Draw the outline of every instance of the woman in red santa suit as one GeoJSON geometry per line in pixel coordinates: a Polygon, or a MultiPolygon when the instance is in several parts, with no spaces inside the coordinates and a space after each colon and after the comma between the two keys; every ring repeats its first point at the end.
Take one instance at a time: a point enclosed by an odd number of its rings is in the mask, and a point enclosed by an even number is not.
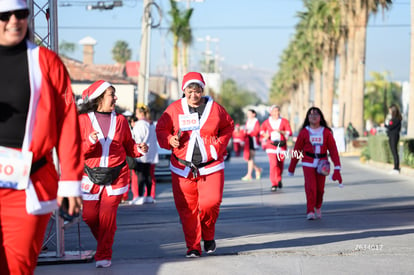
{"type": "Polygon", "coordinates": [[[269,118],[262,123],[261,128],[261,133],[262,139],[265,144],[265,149],[269,159],[269,168],[271,184],[272,185],[271,190],[273,192],[277,191],[277,187],[282,188],[282,175],[283,171],[284,163],[287,147],[287,141],[289,137],[292,133],[290,125],[288,120],[280,116],[280,109],[278,105],[273,105],[270,109],[270,114],[269,118]]]}
{"type": "Polygon", "coordinates": [[[108,82],[100,80],[94,83],[83,92],[82,97],[84,103],[80,107],[80,114],[79,119],[81,128],[82,142],[82,147],[85,159],[85,167],[82,181],[83,201],[84,199],[83,218],[97,241],[97,247],[95,257],[97,267],[111,267],[112,249],[116,227],[116,216],[118,207],[124,193],[128,191],[129,169],[126,163],[126,156],[139,157],[149,150],[145,143],[135,144],[126,118],[122,115],[115,112],[115,105],[117,98],[115,94],[115,88],[108,82]]]}
{"type": "Polygon", "coordinates": [[[233,149],[235,153],[235,156],[238,157],[241,155],[242,149],[244,147],[244,143],[245,135],[244,131],[241,129],[239,124],[237,124],[235,125],[235,129],[233,132],[232,139],[233,145],[233,149]]]}
{"type": "MultiPolygon", "coordinates": [[[[322,215],[321,212],[326,176],[329,172],[329,168],[325,168],[328,158],[328,150],[334,165],[334,171],[332,179],[342,184],[342,179],[340,171],[341,167],[340,160],[336,144],[331,130],[328,126],[320,109],[316,107],[311,107],[307,112],[302,128],[298,136],[292,155],[303,156],[302,163],[305,181],[305,190],[307,202],[307,220],[321,219],[322,215]],[[300,152],[300,154],[295,154],[295,152],[300,152]]],[[[294,174],[295,168],[299,160],[299,157],[292,157],[288,170],[291,177],[294,174]]]]}
{"type": "Polygon", "coordinates": [[[262,169],[255,164],[255,151],[260,148],[259,142],[260,132],[260,124],[256,116],[256,111],[250,108],[247,113],[247,120],[245,126],[245,136],[244,149],[243,158],[248,162],[248,167],[246,175],[241,178],[244,181],[248,181],[252,180],[252,173],[254,169],[255,171],[256,179],[260,179],[261,175],[262,169]]]}
{"type": "Polygon", "coordinates": [[[166,110],[157,122],[156,129],[157,136],[160,147],[172,150],[171,162],[170,166],[172,173],[172,186],[175,204],[181,220],[187,248],[186,258],[201,257],[201,239],[204,239],[204,249],[208,255],[216,250],[215,235],[215,225],[219,214],[219,210],[222,199],[224,183],[224,154],[226,154],[226,148],[234,129],[234,124],[232,119],[223,107],[217,103],[210,97],[202,96],[205,84],[202,74],[195,72],[190,72],[184,76],[182,84],[183,98],[172,103],[166,110]]]}
{"type": "Polygon", "coordinates": [[[80,186],[83,166],[83,160],[81,152],[79,125],[69,76],[65,67],[57,55],[44,47],[39,47],[28,40],[28,18],[30,14],[26,1],[22,0],[0,1],[0,130],[0,275],[33,274],[36,267],[46,228],[52,212],[67,198],[69,205],[68,211],[71,216],[80,213],[82,201],[80,186]],[[55,148],[60,166],[60,174],[56,171],[51,152],[55,148]]]}

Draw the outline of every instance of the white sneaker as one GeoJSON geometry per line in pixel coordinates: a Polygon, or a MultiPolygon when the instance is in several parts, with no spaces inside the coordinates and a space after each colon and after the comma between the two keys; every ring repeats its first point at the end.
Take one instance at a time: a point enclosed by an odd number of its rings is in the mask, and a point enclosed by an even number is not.
{"type": "Polygon", "coordinates": [[[139,198],[140,197],[137,197],[128,202],[129,205],[134,205],[135,203],[139,198]]]}
{"type": "Polygon", "coordinates": [[[321,209],[322,208],[317,209],[319,208],[316,208],[316,217],[317,219],[321,219],[322,218],[321,209]]]}
{"type": "Polygon", "coordinates": [[[111,266],[111,260],[99,260],[101,261],[96,261],[96,268],[106,268],[111,266]]]}
{"type": "Polygon", "coordinates": [[[307,214],[307,220],[315,220],[315,214],[312,212],[311,212],[307,214]]]}
{"type": "Polygon", "coordinates": [[[144,203],[147,204],[151,204],[155,203],[155,200],[150,196],[146,196],[144,199],[144,203]]]}
{"type": "Polygon", "coordinates": [[[390,171],[389,174],[392,175],[396,175],[400,173],[400,171],[396,169],[394,169],[390,171]]]}
{"type": "Polygon", "coordinates": [[[139,197],[131,204],[136,205],[143,205],[145,201],[145,198],[143,197],[139,197]]]}

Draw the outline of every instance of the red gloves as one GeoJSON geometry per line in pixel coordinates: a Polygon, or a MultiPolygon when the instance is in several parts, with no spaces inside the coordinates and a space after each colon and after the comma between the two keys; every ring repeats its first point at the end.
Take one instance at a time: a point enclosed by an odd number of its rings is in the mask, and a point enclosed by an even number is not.
{"type": "Polygon", "coordinates": [[[340,172],[340,170],[339,169],[335,169],[333,174],[332,179],[334,181],[338,181],[340,185],[342,182],[342,178],[340,172]]]}

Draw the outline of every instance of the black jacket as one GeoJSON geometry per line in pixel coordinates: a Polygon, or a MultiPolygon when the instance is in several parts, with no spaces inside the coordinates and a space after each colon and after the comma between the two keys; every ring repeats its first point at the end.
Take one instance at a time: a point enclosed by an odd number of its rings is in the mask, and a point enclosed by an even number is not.
{"type": "Polygon", "coordinates": [[[386,125],[387,131],[388,136],[391,137],[399,136],[399,134],[401,130],[401,120],[396,118],[392,118],[389,122],[389,123],[390,124],[386,125]]]}

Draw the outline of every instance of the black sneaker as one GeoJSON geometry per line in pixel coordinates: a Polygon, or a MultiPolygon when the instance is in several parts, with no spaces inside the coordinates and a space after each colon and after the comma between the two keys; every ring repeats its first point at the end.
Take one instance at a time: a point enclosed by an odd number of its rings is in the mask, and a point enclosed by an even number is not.
{"type": "Polygon", "coordinates": [[[192,250],[188,252],[187,251],[186,257],[189,258],[199,258],[201,256],[199,251],[197,250],[192,250]]]}
{"type": "Polygon", "coordinates": [[[282,181],[279,181],[278,184],[278,188],[282,189],[283,186],[282,181]]]}
{"type": "Polygon", "coordinates": [[[211,240],[209,241],[204,241],[204,249],[208,255],[209,254],[214,253],[216,249],[216,245],[215,240],[211,240]]]}
{"type": "Polygon", "coordinates": [[[276,186],[272,186],[271,189],[272,192],[276,192],[277,191],[277,187],[276,186]]]}

